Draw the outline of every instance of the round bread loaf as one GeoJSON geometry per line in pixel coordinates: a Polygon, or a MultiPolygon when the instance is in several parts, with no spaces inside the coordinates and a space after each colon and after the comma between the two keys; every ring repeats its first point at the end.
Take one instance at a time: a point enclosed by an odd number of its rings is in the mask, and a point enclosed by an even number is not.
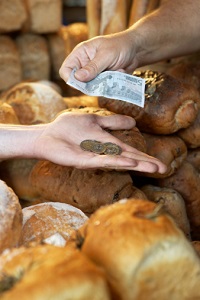
{"type": "Polygon", "coordinates": [[[142,132],[158,134],[170,134],[175,132],[182,128],[187,128],[196,118],[200,104],[200,95],[196,88],[177,79],[167,74],[150,71],[136,71],[132,74],[145,78],[146,81],[145,86],[145,103],[144,108],[136,106],[136,105],[122,101],[118,101],[101,97],[99,97],[99,106],[107,108],[107,109],[116,113],[128,115],[134,117],[138,127],[142,132]]]}
{"type": "Polygon", "coordinates": [[[96,211],[85,224],[79,230],[82,241],[81,251],[97,264],[105,269],[108,280],[114,292],[118,295],[117,299],[126,300],[146,299],[151,300],[160,299],[164,300],[173,299],[200,299],[200,293],[199,285],[200,279],[200,261],[191,244],[182,232],[168,215],[159,210],[160,207],[152,202],[143,200],[130,200],[124,199],[112,205],[105,206],[96,211]]]}
{"type": "Polygon", "coordinates": [[[0,180],[0,253],[5,249],[17,246],[20,238],[22,227],[22,210],[18,198],[10,187],[8,187],[4,181],[0,180]]]}
{"type": "Polygon", "coordinates": [[[72,233],[75,230],[79,229],[80,226],[83,225],[88,218],[82,211],[78,209],[73,206],[63,203],[55,202],[46,202],[39,204],[30,206],[22,209],[23,217],[23,224],[22,233],[20,241],[20,244],[25,245],[29,244],[31,242],[43,243],[52,244],[58,246],[64,246],[70,237],[72,233]]]}
{"type": "Polygon", "coordinates": [[[21,124],[25,124],[27,125],[41,123],[46,123],[52,121],[59,112],[66,109],[66,105],[61,95],[56,92],[55,90],[48,86],[35,82],[31,82],[27,83],[21,83],[17,85],[5,92],[2,98],[2,101],[10,104],[13,108],[21,124]]]}
{"type": "Polygon", "coordinates": [[[65,299],[82,300],[90,299],[99,300],[110,300],[109,291],[108,286],[105,279],[103,270],[101,269],[90,261],[79,251],[73,248],[68,247],[58,247],[50,245],[39,245],[29,248],[21,247],[4,253],[0,258],[0,298],[6,300],[16,299],[27,300],[48,300],[52,299],[67,300],[65,299]]]}

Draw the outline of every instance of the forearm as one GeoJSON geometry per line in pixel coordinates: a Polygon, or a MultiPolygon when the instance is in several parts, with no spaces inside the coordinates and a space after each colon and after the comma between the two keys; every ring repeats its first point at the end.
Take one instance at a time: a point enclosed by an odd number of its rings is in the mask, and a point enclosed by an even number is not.
{"type": "Polygon", "coordinates": [[[9,125],[1,124],[0,127],[0,160],[8,159],[13,158],[21,158],[19,157],[28,158],[37,158],[36,150],[35,147],[36,141],[39,135],[40,135],[43,128],[43,125],[28,126],[19,125],[9,125]]]}
{"type": "Polygon", "coordinates": [[[132,26],[128,31],[130,36],[133,32],[132,38],[133,46],[136,43],[137,50],[136,51],[137,55],[138,67],[140,66],[149,64],[170,58],[189,54],[200,50],[200,40],[199,36],[200,28],[200,21],[199,17],[200,11],[200,0],[168,0],[163,3],[160,8],[150,15],[143,18],[132,26]]]}

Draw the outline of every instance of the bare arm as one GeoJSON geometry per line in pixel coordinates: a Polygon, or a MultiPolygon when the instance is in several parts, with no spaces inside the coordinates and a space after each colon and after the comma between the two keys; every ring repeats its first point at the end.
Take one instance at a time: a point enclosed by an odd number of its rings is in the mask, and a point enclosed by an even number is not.
{"type": "Polygon", "coordinates": [[[200,30],[200,0],[168,0],[163,2],[159,9],[148,15],[137,22],[126,31],[111,35],[97,37],[78,45],[66,59],[63,64],[60,70],[60,75],[67,82],[71,70],[75,67],[79,69],[76,73],[77,80],[88,81],[94,78],[101,72],[106,69],[113,70],[119,70],[131,73],[135,68],[156,62],[165,59],[192,53],[200,49],[200,40],[199,36],[200,30]]]}

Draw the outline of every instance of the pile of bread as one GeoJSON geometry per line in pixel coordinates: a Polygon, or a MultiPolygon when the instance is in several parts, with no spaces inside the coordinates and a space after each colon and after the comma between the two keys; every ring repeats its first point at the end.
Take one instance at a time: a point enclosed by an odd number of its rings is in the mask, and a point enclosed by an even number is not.
{"type": "Polygon", "coordinates": [[[71,52],[75,45],[87,39],[88,37],[87,23],[78,23],[62,26],[62,0],[0,0],[0,66],[0,92],[5,90],[22,81],[47,80],[55,80],[60,79],[58,72],[61,65],[67,55],[71,52]]]}
{"type": "Polygon", "coordinates": [[[46,161],[40,161],[33,159],[15,159],[0,162],[0,236],[0,293],[1,299],[60,299],[120,299],[125,300],[140,299],[199,299],[200,265],[200,188],[199,164],[200,140],[199,132],[200,96],[199,92],[200,80],[196,64],[195,72],[188,61],[183,67],[183,63],[165,73],[135,71],[135,75],[146,78],[144,109],[126,102],[86,96],[63,97],[52,87],[45,83],[33,82],[21,83],[1,94],[0,123],[23,124],[28,125],[51,122],[56,115],[64,111],[70,113],[75,111],[105,115],[117,113],[129,115],[135,118],[137,127],[130,130],[109,131],[116,137],[136,148],[158,158],[168,166],[165,174],[99,169],[91,170],[80,170],[70,167],[65,167],[46,161]]]}

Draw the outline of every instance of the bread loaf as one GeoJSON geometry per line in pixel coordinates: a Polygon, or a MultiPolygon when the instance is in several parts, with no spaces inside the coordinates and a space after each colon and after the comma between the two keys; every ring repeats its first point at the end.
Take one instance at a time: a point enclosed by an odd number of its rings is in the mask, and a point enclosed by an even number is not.
{"type": "Polygon", "coordinates": [[[55,299],[64,300],[68,299],[79,300],[91,299],[100,300],[110,300],[108,284],[105,279],[104,271],[93,263],[77,250],[69,247],[60,247],[49,245],[39,245],[37,246],[27,248],[23,247],[4,253],[0,258],[0,298],[6,300],[16,299],[27,300],[27,299],[34,300],[42,300],[55,299]]]}
{"type": "Polygon", "coordinates": [[[0,67],[1,65],[0,72],[0,91],[6,90],[15,84],[19,83],[22,79],[22,73],[20,59],[19,53],[15,43],[9,36],[4,35],[0,35],[0,67]]]}
{"type": "Polygon", "coordinates": [[[14,247],[18,246],[22,228],[22,211],[21,207],[19,203],[19,199],[10,187],[8,187],[4,181],[0,180],[0,238],[0,253],[4,251],[5,249],[14,247]]]}
{"type": "Polygon", "coordinates": [[[138,128],[143,132],[158,134],[171,134],[183,128],[187,128],[195,119],[199,110],[200,99],[198,91],[192,86],[182,82],[168,75],[151,71],[135,71],[134,74],[135,75],[145,78],[146,81],[145,86],[145,103],[144,108],[136,106],[136,105],[122,101],[117,101],[101,97],[99,97],[99,106],[107,108],[107,109],[116,113],[125,114],[134,117],[137,123],[138,128]]]}
{"type": "Polygon", "coordinates": [[[47,202],[39,204],[30,206],[22,209],[23,217],[23,222],[22,233],[20,241],[20,245],[27,245],[32,242],[39,243],[43,243],[52,244],[58,246],[65,246],[71,235],[74,230],[78,230],[80,226],[82,226],[88,218],[82,211],[78,209],[73,206],[63,203],[55,202],[47,202]]]}
{"type": "Polygon", "coordinates": [[[23,80],[48,80],[50,77],[50,61],[47,44],[46,39],[42,36],[34,34],[23,34],[19,35],[16,39],[16,41],[19,51],[22,68],[22,76],[23,80]]]}
{"type": "Polygon", "coordinates": [[[132,179],[128,172],[107,171],[99,170],[82,170],[70,167],[60,166],[47,161],[39,161],[32,170],[30,177],[31,183],[36,192],[43,198],[49,201],[66,203],[74,206],[82,210],[84,213],[89,214],[93,213],[99,207],[106,204],[115,202],[125,197],[129,198],[132,192],[132,179]]]}
{"type": "Polygon", "coordinates": [[[159,211],[159,207],[150,201],[140,200],[128,200],[124,199],[112,205],[105,206],[96,211],[84,225],[80,228],[79,234],[82,241],[81,251],[98,265],[104,268],[107,277],[112,289],[118,297],[114,299],[129,300],[142,300],[146,299],[151,300],[159,299],[166,300],[172,299],[176,300],[181,299],[198,299],[200,296],[199,284],[200,280],[200,261],[191,244],[169,216],[159,211]]]}
{"type": "Polygon", "coordinates": [[[46,123],[52,121],[58,113],[66,108],[66,104],[65,104],[61,95],[60,95],[52,88],[39,83],[33,82],[27,83],[21,83],[8,90],[2,97],[2,101],[6,102],[12,106],[21,124],[25,124],[27,125],[41,123],[46,123]]]}
{"type": "Polygon", "coordinates": [[[23,30],[27,32],[30,32],[42,34],[46,33],[57,32],[59,29],[61,25],[62,17],[62,4],[61,0],[25,0],[28,16],[27,22],[24,25],[23,30]]]}
{"type": "Polygon", "coordinates": [[[14,31],[19,30],[21,29],[23,24],[26,20],[27,18],[27,14],[23,0],[14,0],[16,1],[10,0],[1,0],[0,3],[0,33],[2,33],[14,31]]]}
{"type": "Polygon", "coordinates": [[[9,104],[5,103],[0,103],[0,123],[7,124],[19,124],[19,121],[17,116],[13,108],[9,104]]]}
{"type": "Polygon", "coordinates": [[[188,161],[184,161],[180,168],[171,176],[166,178],[158,179],[158,185],[162,187],[172,188],[179,192],[185,201],[186,209],[190,224],[191,228],[191,233],[192,239],[200,239],[200,180],[199,173],[195,167],[190,163],[188,161]]]}

